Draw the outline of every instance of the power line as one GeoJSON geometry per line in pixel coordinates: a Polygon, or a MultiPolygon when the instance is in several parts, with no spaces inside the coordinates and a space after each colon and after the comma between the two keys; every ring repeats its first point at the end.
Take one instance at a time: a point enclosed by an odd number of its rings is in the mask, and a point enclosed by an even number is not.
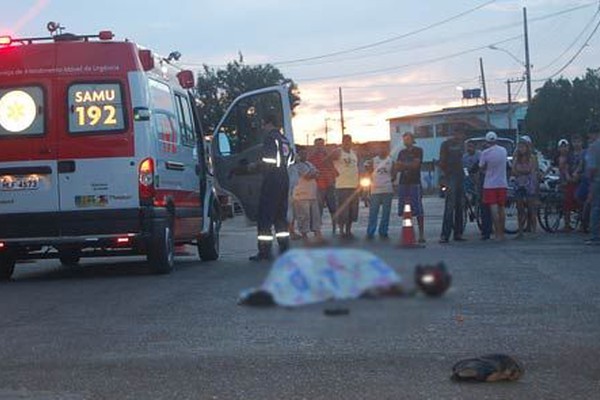
{"type": "Polygon", "coordinates": [[[379,46],[424,32],[445,24],[465,16],[487,6],[488,5],[493,3],[497,0],[490,0],[485,3],[453,16],[431,24],[419,29],[390,38],[360,46],[352,48],[315,56],[283,61],[273,62],[274,65],[284,65],[297,63],[327,58],[349,53],[363,50],[379,46]]]}
{"type": "MultiPolygon", "coordinates": [[[[446,36],[441,41],[437,37],[430,45],[417,44],[399,49],[394,48],[379,52],[360,55],[344,58],[337,58],[333,60],[323,60],[316,62],[297,65],[288,65],[287,68],[299,66],[309,66],[325,64],[335,62],[346,61],[367,58],[380,55],[388,55],[396,52],[407,51],[425,47],[434,47],[463,36],[472,36],[478,34],[504,30],[522,26],[522,22],[517,22],[513,23],[498,25],[484,29],[474,30],[450,37],[446,36]]],[[[587,3],[555,12],[529,19],[529,23],[542,21],[591,7],[598,3],[595,2],[591,3],[587,3]]],[[[210,67],[217,68],[226,66],[226,64],[207,64],[200,62],[195,62],[183,62],[182,64],[189,67],[202,66],[206,65],[210,67]]],[[[289,60],[291,61],[277,62],[251,63],[244,65],[253,66],[262,65],[266,64],[277,65],[288,62],[300,63],[298,60],[289,60]]],[[[350,52],[350,49],[339,52],[334,52],[342,54],[350,52]]],[[[330,56],[326,54],[322,56],[317,56],[318,59],[330,56]]],[[[414,35],[416,31],[405,34],[407,36],[414,35]]],[[[397,37],[397,39],[386,39],[389,41],[396,40],[401,37],[397,37]]],[[[419,30],[426,30],[426,28],[422,28],[419,30]]],[[[314,59],[310,57],[305,60],[314,59]]]]}
{"type": "Polygon", "coordinates": [[[585,33],[593,24],[600,13],[600,8],[594,14],[590,20],[569,46],[555,58],[550,62],[543,67],[536,69],[537,72],[542,71],[547,69],[553,65],[558,61],[573,48],[585,33]]]}
{"type": "Polygon", "coordinates": [[[588,45],[590,41],[594,36],[600,27],[600,19],[593,30],[582,45],[572,57],[568,60],[566,64],[553,74],[544,79],[538,80],[535,81],[546,81],[553,78],[561,73],[572,64],[588,45]]]}
{"type": "Polygon", "coordinates": [[[380,88],[385,88],[387,89],[397,87],[425,87],[434,86],[455,85],[459,85],[462,83],[471,82],[477,79],[475,76],[471,78],[457,79],[450,81],[422,81],[416,82],[396,83],[384,84],[361,86],[344,86],[344,90],[370,90],[380,88]]]}
{"type": "Polygon", "coordinates": [[[504,43],[521,38],[523,35],[517,35],[510,38],[500,41],[482,46],[443,56],[429,59],[418,62],[410,63],[389,67],[352,73],[335,75],[304,79],[300,78],[295,78],[298,82],[302,81],[306,82],[313,81],[317,81],[334,79],[377,74],[388,72],[408,67],[430,64],[442,61],[488,48],[491,45],[495,45],[504,43]]]}

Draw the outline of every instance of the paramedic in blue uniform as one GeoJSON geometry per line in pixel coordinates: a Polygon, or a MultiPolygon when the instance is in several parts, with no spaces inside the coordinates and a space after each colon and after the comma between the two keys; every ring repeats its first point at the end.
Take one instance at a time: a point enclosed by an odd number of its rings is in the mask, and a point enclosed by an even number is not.
{"type": "Polygon", "coordinates": [[[289,236],[287,216],[288,204],[288,194],[289,181],[287,169],[292,159],[292,151],[289,141],[281,132],[281,124],[279,118],[275,115],[267,115],[263,120],[263,130],[267,132],[263,142],[261,158],[259,164],[263,174],[263,180],[260,193],[260,199],[258,209],[258,253],[249,259],[253,261],[270,260],[273,241],[277,238],[280,254],[286,251],[289,247],[289,236]]]}

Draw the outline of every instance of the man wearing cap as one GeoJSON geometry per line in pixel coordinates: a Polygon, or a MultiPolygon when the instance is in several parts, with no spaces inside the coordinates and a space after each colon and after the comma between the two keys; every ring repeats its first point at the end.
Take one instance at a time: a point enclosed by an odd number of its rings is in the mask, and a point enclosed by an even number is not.
{"type": "Polygon", "coordinates": [[[504,240],[505,218],[505,207],[507,195],[507,152],[504,147],[497,145],[497,134],[491,131],[486,134],[486,140],[490,146],[482,152],[479,163],[480,168],[484,169],[485,173],[483,189],[483,197],[484,203],[490,206],[495,229],[496,240],[504,240]]]}
{"type": "Polygon", "coordinates": [[[596,126],[591,127],[589,136],[590,140],[593,140],[589,145],[586,155],[586,162],[587,172],[591,182],[589,197],[591,204],[590,226],[591,238],[584,243],[591,245],[600,245],[600,127],[596,126]]]}
{"type": "Polygon", "coordinates": [[[400,172],[398,210],[399,215],[402,216],[405,204],[410,204],[412,215],[417,218],[419,233],[418,243],[425,243],[424,230],[424,215],[422,201],[421,174],[421,167],[423,159],[423,149],[414,145],[414,135],[410,132],[403,133],[403,143],[405,148],[399,152],[395,166],[395,170],[400,172]]]}

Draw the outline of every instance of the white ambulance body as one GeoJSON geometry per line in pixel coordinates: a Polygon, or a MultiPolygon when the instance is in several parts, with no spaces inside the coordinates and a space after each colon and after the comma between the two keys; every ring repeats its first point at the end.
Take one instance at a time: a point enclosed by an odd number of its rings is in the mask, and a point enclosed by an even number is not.
{"type": "MultiPolygon", "coordinates": [[[[112,41],[112,33],[105,31],[97,35],[82,36],[63,34],[47,38],[10,39],[0,37],[0,280],[11,278],[16,261],[25,259],[58,258],[65,264],[76,264],[82,257],[116,255],[146,255],[152,269],[160,274],[170,272],[174,264],[174,247],[181,244],[197,244],[200,259],[213,261],[219,257],[220,209],[213,185],[213,167],[222,166],[223,189],[238,197],[243,207],[249,210],[251,219],[257,196],[255,188],[248,192],[246,183],[240,183],[236,173],[239,169],[230,159],[238,153],[223,154],[217,147],[214,160],[207,154],[191,91],[194,86],[193,73],[174,68],[167,59],[160,58],[130,42],[112,41]]],[[[288,137],[292,137],[287,88],[273,87],[247,94],[234,102],[230,112],[238,112],[242,107],[258,109],[262,103],[278,111],[286,122],[288,137]],[[279,102],[275,107],[272,98],[279,102]]],[[[228,114],[223,119],[221,136],[234,137],[243,130],[234,126],[246,122],[228,114]]],[[[254,129],[253,144],[262,141],[260,130],[254,129]]],[[[243,155],[245,161],[254,162],[258,152],[243,155]]],[[[261,180],[257,174],[245,177],[255,184],[261,180]]]]}

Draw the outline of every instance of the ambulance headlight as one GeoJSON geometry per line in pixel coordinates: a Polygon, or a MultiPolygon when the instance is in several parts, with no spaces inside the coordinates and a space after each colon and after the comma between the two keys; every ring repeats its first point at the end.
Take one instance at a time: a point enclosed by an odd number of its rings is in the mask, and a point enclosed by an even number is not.
{"type": "Polygon", "coordinates": [[[20,90],[14,90],[6,93],[0,99],[0,126],[7,131],[15,133],[23,132],[33,124],[37,115],[37,107],[35,102],[31,95],[24,91],[20,90]]]}

